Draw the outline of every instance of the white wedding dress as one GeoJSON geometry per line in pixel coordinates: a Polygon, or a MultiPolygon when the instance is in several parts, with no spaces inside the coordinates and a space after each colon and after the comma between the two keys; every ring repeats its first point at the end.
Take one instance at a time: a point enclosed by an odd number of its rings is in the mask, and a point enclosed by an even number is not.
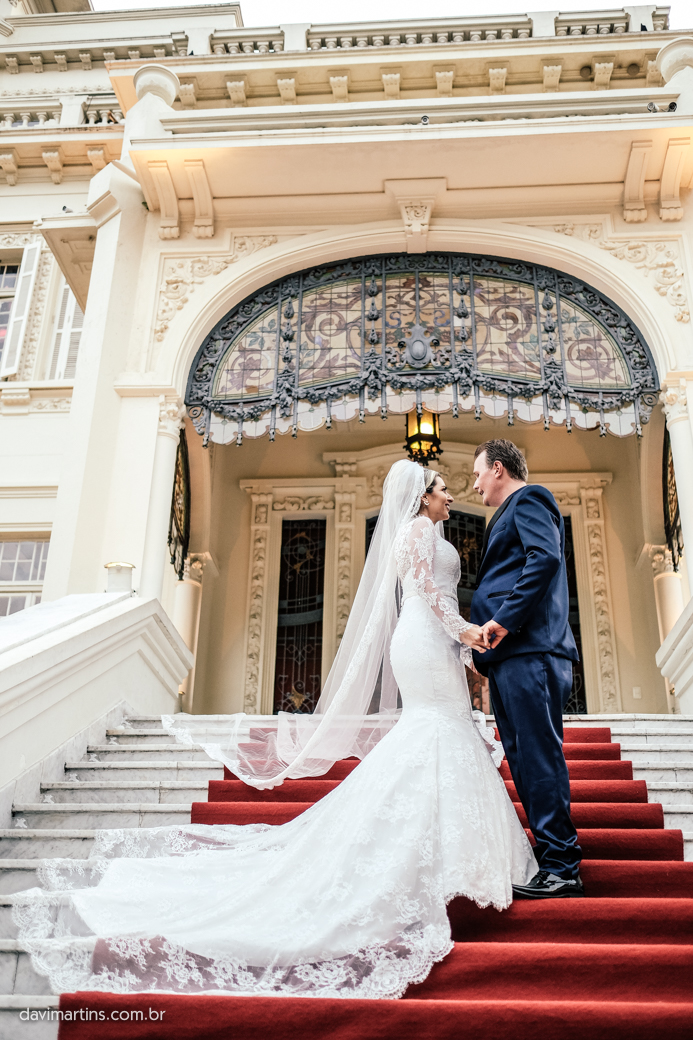
{"type": "Polygon", "coordinates": [[[429,520],[419,516],[400,527],[394,548],[403,601],[389,651],[403,710],[395,724],[339,786],[295,819],[281,826],[197,826],[100,832],[87,866],[70,860],[52,861],[38,872],[44,888],[27,891],[14,909],[21,940],[27,944],[36,970],[48,976],[55,991],[89,990],[397,998],[413,983],[420,982],[453,946],[445,904],[458,895],[502,911],[512,900],[512,883],[525,884],[537,870],[534,856],[492,757],[494,750],[473,717],[458,640],[462,623],[457,607],[458,556],[429,520]]]}

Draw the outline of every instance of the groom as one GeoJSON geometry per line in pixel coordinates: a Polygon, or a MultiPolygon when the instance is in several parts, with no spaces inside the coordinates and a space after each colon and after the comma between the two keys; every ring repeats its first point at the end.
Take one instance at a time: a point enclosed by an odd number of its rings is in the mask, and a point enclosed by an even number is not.
{"type": "Polygon", "coordinates": [[[526,483],[528,472],[524,457],[512,441],[497,439],[480,444],[475,451],[475,488],[486,506],[497,508],[486,528],[470,620],[482,627],[486,653],[474,652],[475,667],[489,679],[493,709],[512,777],[535,838],[539,871],[526,886],[512,886],[516,898],[547,898],[585,895],[579,872],[581,853],[570,814],[570,791],[568,771],[562,749],[562,713],[572,688],[572,661],[579,658],[568,620],[569,602],[564,552],[564,523],[557,505],[548,489],[526,483]]]}

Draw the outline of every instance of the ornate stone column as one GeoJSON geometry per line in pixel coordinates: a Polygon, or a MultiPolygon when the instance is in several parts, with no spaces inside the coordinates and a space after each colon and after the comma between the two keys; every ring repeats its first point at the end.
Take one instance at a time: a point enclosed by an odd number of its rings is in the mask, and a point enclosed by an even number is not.
{"type": "Polygon", "coordinates": [[[244,711],[249,714],[258,714],[261,710],[263,673],[264,669],[263,648],[269,598],[267,590],[269,540],[273,497],[272,493],[252,493],[249,576],[248,585],[245,682],[244,693],[244,711]]]}
{"type": "Polygon", "coordinates": [[[684,546],[684,550],[693,548],[693,436],[688,410],[686,381],[682,379],[676,384],[667,386],[660,396],[670,437],[684,546]]]}
{"type": "Polygon", "coordinates": [[[660,643],[664,641],[682,613],[684,607],[683,590],[680,576],[674,569],[671,553],[666,546],[650,546],[649,553],[653,570],[655,597],[660,639],[660,643]]]}
{"type": "Polygon", "coordinates": [[[581,486],[580,493],[589,560],[589,569],[592,600],[594,607],[594,619],[598,665],[598,678],[600,711],[607,713],[622,712],[619,675],[614,634],[612,605],[605,538],[603,504],[603,488],[599,486],[581,486]]]}
{"type": "Polygon", "coordinates": [[[355,492],[335,492],[335,566],[333,584],[335,592],[335,651],[339,646],[349,616],[354,593],[353,586],[355,534],[355,522],[356,496],[355,492]]]}
{"type": "MultiPolygon", "coordinates": [[[[205,558],[202,554],[190,554],[185,561],[183,578],[176,583],[173,616],[172,620],[186,644],[193,654],[196,654],[199,628],[203,574],[205,558]]],[[[184,711],[191,712],[194,689],[195,665],[181,685],[182,707],[184,711]]]]}
{"type": "Polygon", "coordinates": [[[142,563],[142,575],[138,594],[145,598],[161,598],[166,561],[167,542],[177,450],[185,411],[183,403],[180,399],[168,399],[162,395],[159,399],[159,416],[142,563]]]}

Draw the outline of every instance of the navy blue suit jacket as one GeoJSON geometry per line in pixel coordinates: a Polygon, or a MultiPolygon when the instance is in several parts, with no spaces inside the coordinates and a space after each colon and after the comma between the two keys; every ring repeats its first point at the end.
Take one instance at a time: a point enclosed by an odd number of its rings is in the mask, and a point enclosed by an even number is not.
{"type": "Polygon", "coordinates": [[[474,663],[484,676],[493,662],[528,653],[550,653],[573,660],[579,660],[574,639],[568,622],[569,599],[564,550],[564,522],[553,495],[546,488],[536,485],[527,485],[514,492],[506,502],[504,511],[492,528],[477,576],[477,586],[471,604],[471,622],[480,625],[493,618],[509,632],[496,648],[481,654],[474,652],[474,663]]]}

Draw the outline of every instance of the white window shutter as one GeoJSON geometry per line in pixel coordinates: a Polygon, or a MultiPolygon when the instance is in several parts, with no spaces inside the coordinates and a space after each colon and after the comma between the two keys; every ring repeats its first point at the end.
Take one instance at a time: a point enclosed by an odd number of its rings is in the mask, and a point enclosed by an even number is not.
{"type": "Polygon", "coordinates": [[[60,301],[49,376],[50,379],[74,379],[76,370],[76,365],[84,318],[83,313],[68,285],[64,284],[61,292],[60,301]]]}
{"type": "Polygon", "coordinates": [[[18,277],[17,286],[0,366],[0,378],[17,373],[30,310],[33,291],[41,250],[41,241],[35,241],[24,250],[22,261],[18,277]]]}

